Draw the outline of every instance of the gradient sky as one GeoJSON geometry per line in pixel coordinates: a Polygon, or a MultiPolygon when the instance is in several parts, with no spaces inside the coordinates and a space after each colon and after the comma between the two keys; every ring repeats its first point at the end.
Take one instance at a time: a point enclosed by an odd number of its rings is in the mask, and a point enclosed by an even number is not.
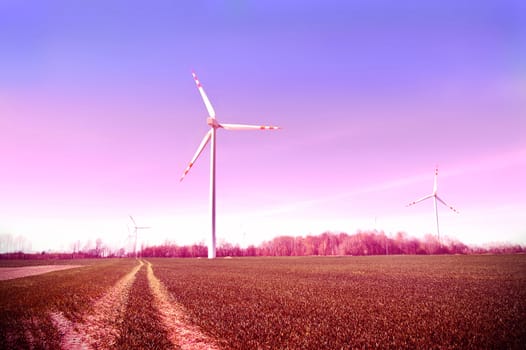
{"type": "Polygon", "coordinates": [[[441,234],[473,245],[497,242],[526,243],[526,4],[522,1],[288,1],[27,1],[3,0],[0,7],[0,234],[22,235],[30,239],[34,250],[69,249],[74,241],[100,238],[115,246],[127,244],[129,214],[152,229],[141,232],[141,240],[153,244],[169,240],[181,244],[204,241],[209,237],[209,153],[205,151],[182,183],[178,180],[207,130],[206,111],[190,73],[195,69],[216,111],[219,122],[280,125],[283,129],[277,132],[246,132],[218,131],[217,180],[217,239],[247,245],[282,235],[301,235],[376,229],[392,234],[402,230],[417,238],[436,231],[431,199],[408,209],[405,204],[432,192],[434,167],[439,164],[439,195],[461,212],[456,214],[440,206],[441,234]]]}

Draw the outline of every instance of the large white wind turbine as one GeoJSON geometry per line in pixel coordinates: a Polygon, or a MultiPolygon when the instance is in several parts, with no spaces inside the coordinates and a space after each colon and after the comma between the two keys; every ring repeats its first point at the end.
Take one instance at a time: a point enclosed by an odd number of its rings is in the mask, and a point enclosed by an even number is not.
{"type": "Polygon", "coordinates": [[[134,245],[134,255],[136,259],[137,257],[137,249],[136,251],[137,246],[137,242],[138,230],[143,229],[149,229],[152,227],[141,226],[137,226],[137,225],[133,217],[131,215],[129,216],[133,223],[134,227],[134,234],[135,238],[134,245]]]}
{"type": "Polygon", "coordinates": [[[194,80],[208,112],[207,124],[210,126],[210,130],[207,132],[189,164],[180,179],[182,181],[206,146],[208,142],[211,142],[210,163],[210,203],[211,225],[211,235],[208,250],[208,258],[212,259],[216,257],[216,232],[215,204],[216,200],[215,195],[215,170],[216,148],[216,129],[237,130],[276,130],[281,128],[274,126],[244,125],[245,124],[227,124],[219,123],[215,117],[216,113],[194,71],[192,73],[194,80]]]}
{"type": "Polygon", "coordinates": [[[454,212],[459,213],[456,209],[449,205],[437,195],[437,183],[438,171],[438,167],[435,168],[435,173],[433,191],[430,195],[425,196],[408,204],[407,206],[411,206],[427,199],[432,198],[433,198],[436,220],[437,238],[440,243],[439,221],[438,216],[438,212],[437,201],[441,202],[443,204],[454,212]]]}

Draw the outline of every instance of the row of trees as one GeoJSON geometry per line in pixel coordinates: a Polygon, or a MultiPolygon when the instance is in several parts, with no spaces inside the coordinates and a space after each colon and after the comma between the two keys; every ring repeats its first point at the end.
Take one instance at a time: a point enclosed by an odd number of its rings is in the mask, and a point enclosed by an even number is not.
{"type": "MultiPolygon", "coordinates": [[[[251,246],[244,248],[223,241],[217,248],[217,256],[221,257],[264,256],[310,256],[315,255],[326,256],[349,255],[379,255],[402,254],[462,254],[485,253],[515,253],[526,252],[526,248],[519,245],[496,245],[488,248],[470,247],[456,240],[447,240],[440,242],[432,235],[426,235],[423,240],[411,237],[402,232],[397,233],[394,237],[389,237],[382,232],[361,232],[351,235],[344,233],[336,233],[326,232],[320,235],[296,236],[279,236],[258,246],[251,246]]],[[[139,251],[140,256],[147,257],[207,257],[207,247],[202,243],[186,246],[179,246],[174,243],[165,242],[165,244],[143,248],[139,251]]]]}
{"type": "MultiPolygon", "coordinates": [[[[526,252],[526,248],[519,245],[506,245],[500,244],[487,247],[470,247],[456,240],[447,239],[439,242],[434,235],[427,235],[422,239],[410,237],[401,231],[392,237],[387,236],[384,232],[369,231],[352,234],[326,232],[320,235],[296,236],[280,236],[256,246],[252,245],[244,248],[223,241],[217,248],[217,256],[221,257],[264,256],[300,256],[377,255],[410,254],[415,255],[440,254],[522,253],[526,252]]],[[[72,253],[54,253],[26,254],[21,251],[4,254],[0,254],[0,257],[23,258],[92,258],[115,257],[134,257],[133,252],[127,251],[123,248],[112,250],[98,238],[94,244],[89,240],[82,248],[79,240],[72,245],[72,253]]],[[[178,245],[173,242],[167,241],[160,245],[139,247],[137,255],[143,257],[207,257],[208,247],[202,242],[191,245],[178,245]]]]}
{"type": "Polygon", "coordinates": [[[9,234],[0,234],[0,252],[6,252],[4,253],[27,251],[31,250],[31,242],[25,237],[21,235],[15,236],[9,234]]]}
{"type": "Polygon", "coordinates": [[[79,239],[71,244],[71,253],[61,252],[49,252],[43,251],[39,253],[29,254],[25,252],[31,251],[32,246],[31,241],[22,235],[16,236],[9,234],[0,234],[0,257],[11,257],[16,258],[20,257],[47,258],[51,256],[62,258],[89,258],[118,257],[127,256],[124,247],[113,251],[110,246],[104,243],[101,238],[96,239],[95,241],[89,240],[82,245],[79,239]]]}

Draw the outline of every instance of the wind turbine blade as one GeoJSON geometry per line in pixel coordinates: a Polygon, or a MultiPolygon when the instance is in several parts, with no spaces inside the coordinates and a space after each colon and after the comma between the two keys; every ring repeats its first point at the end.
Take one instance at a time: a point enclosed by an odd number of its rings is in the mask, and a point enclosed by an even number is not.
{"type": "Polygon", "coordinates": [[[192,167],[196,160],[202,152],[204,148],[210,140],[212,133],[214,129],[210,129],[207,133],[202,140],[200,145],[186,169],[180,179],[180,181],[182,181],[184,177],[185,177],[192,167]]]}
{"type": "Polygon", "coordinates": [[[130,214],[129,216],[133,223],[136,228],[137,225],[134,219],[130,214]]]}
{"type": "Polygon", "coordinates": [[[407,205],[407,206],[411,206],[427,199],[434,197],[434,195],[432,194],[430,195],[428,195],[412,202],[407,205]]]}
{"type": "Polygon", "coordinates": [[[211,118],[215,119],[215,111],[208,98],[195,72],[192,72],[192,75],[203,100],[209,115],[211,118]]]}
{"type": "Polygon", "coordinates": [[[433,190],[433,194],[436,194],[437,192],[437,186],[438,170],[438,166],[436,166],[435,170],[434,183],[433,190]]]}
{"type": "Polygon", "coordinates": [[[436,195],[436,199],[446,206],[447,207],[453,211],[457,213],[458,213],[460,212],[453,207],[449,205],[439,197],[437,196],[436,195]]]}
{"type": "Polygon", "coordinates": [[[255,125],[235,124],[220,124],[220,127],[224,128],[226,130],[277,130],[282,128],[275,126],[263,126],[255,125]]]}

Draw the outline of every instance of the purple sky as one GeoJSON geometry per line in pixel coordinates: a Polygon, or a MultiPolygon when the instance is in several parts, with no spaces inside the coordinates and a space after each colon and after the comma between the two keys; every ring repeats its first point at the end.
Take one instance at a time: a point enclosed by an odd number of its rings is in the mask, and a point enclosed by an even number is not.
{"type": "Polygon", "coordinates": [[[207,148],[182,184],[178,180],[207,130],[205,108],[190,74],[195,69],[216,111],[219,122],[280,125],[284,130],[276,132],[218,132],[217,185],[217,239],[247,245],[281,235],[319,234],[327,230],[352,233],[375,228],[393,234],[399,230],[420,238],[435,231],[433,203],[429,200],[407,209],[404,205],[432,191],[434,166],[439,164],[439,195],[461,212],[456,214],[440,206],[441,234],[474,244],[501,242],[526,243],[526,5],[521,1],[382,1],[266,2],[159,1],[145,2],[115,1],[51,1],[28,4],[9,0],[0,2],[0,234],[22,235],[33,241],[33,249],[68,249],[73,241],[100,238],[114,245],[127,244],[129,213],[140,223],[153,229],[141,232],[143,241],[156,244],[167,239],[181,244],[207,240],[209,229],[209,156],[207,148]]]}

